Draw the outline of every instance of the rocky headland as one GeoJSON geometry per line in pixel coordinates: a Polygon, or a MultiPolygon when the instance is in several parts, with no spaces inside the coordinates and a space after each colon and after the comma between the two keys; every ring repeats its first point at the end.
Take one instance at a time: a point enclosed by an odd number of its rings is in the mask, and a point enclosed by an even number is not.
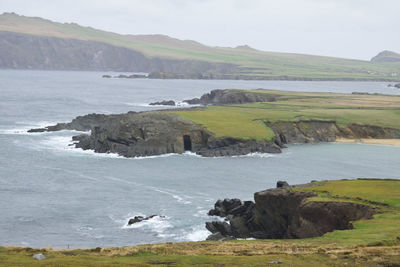
{"type": "MultiPolygon", "coordinates": [[[[301,119],[294,121],[274,121],[262,120],[263,124],[273,131],[274,137],[270,139],[259,140],[248,138],[240,138],[228,136],[218,137],[202,125],[181,117],[178,112],[163,110],[165,111],[133,112],[109,115],[99,114],[91,114],[77,117],[69,123],[61,123],[43,128],[29,130],[30,133],[49,131],[71,130],[82,131],[90,131],[90,134],[83,134],[73,137],[76,148],[91,149],[98,153],[116,153],[125,157],[138,157],[158,155],[170,153],[182,153],[189,151],[205,157],[232,156],[259,152],[264,153],[280,153],[286,144],[300,143],[333,142],[339,139],[400,139],[400,130],[392,128],[350,123],[344,126],[338,124],[335,120],[301,119]]],[[[257,92],[249,92],[237,90],[215,90],[198,98],[187,100],[189,103],[200,103],[204,105],[220,105],[265,102],[275,102],[279,96],[257,92]]],[[[171,104],[175,101],[155,102],[151,104],[171,104]]],[[[201,106],[196,109],[203,109],[201,106]]]]}
{"type": "Polygon", "coordinates": [[[313,192],[294,190],[297,187],[291,187],[285,182],[278,182],[277,188],[254,193],[254,201],[242,201],[239,199],[230,199],[218,200],[208,214],[211,216],[218,216],[224,218],[224,221],[214,221],[206,223],[206,227],[212,234],[206,239],[211,240],[220,240],[224,241],[236,238],[284,239],[316,237],[335,230],[353,229],[353,221],[364,219],[370,219],[377,211],[370,206],[358,203],[338,201],[314,201],[309,199],[318,195],[313,192]]]}

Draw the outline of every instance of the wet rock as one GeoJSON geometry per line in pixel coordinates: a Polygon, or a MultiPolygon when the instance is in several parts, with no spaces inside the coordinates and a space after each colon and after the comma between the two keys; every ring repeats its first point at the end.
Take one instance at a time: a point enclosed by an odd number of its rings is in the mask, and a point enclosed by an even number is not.
{"type": "Polygon", "coordinates": [[[165,100],[163,101],[150,103],[149,105],[163,105],[170,106],[174,106],[177,104],[172,100],[165,100]]]}
{"type": "Polygon", "coordinates": [[[41,253],[37,253],[39,254],[34,254],[32,257],[35,259],[41,261],[39,260],[43,260],[47,258],[41,253]]]}
{"type": "Polygon", "coordinates": [[[225,222],[218,221],[215,221],[211,222],[206,222],[206,228],[212,233],[216,233],[218,232],[225,236],[229,236],[232,235],[232,230],[230,224],[224,221],[225,222]]]}
{"type": "Polygon", "coordinates": [[[396,84],[393,86],[400,89],[400,83],[396,84]]]}
{"type": "Polygon", "coordinates": [[[157,216],[158,215],[153,215],[146,217],[140,216],[136,216],[133,218],[132,218],[128,221],[128,225],[130,225],[140,222],[148,220],[157,216]]]}
{"type": "Polygon", "coordinates": [[[108,75],[103,75],[102,78],[112,78],[112,76],[108,75]]]}

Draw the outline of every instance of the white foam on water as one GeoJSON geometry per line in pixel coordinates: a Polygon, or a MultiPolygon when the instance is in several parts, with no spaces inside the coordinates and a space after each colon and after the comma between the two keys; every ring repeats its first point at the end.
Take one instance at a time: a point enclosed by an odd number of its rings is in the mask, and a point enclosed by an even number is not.
{"type": "MultiPolygon", "coordinates": [[[[171,237],[175,236],[175,234],[169,233],[167,233],[167,230],[173,228],[172,224],[169,222],[170,218],[166,216],[155,216],[155,217],[135,223],[136,224],[128,225],[128,223],[129,219],[124,221],[126,222],[125,223],[123,227],[122,225],[122,229],[139,229],[145,231],[149,231],[155,233],[156,233],[157,236],[162,238],[171,237]]],[[[132,218],[133,216],[129,217],[132,218]]],[[[138,215],[141,216],[143,215],[138,215]]]]}
{"type": "Polygon", "coordinates": [[[37,122],[33,122],[35,123],[29,122],[15,122],[16,125],[21,125],[21,127],[13,128],[6,128],[0,129],[0,134],[11,135],[15,134],[22,135],[38,135],[46,133],[47,132],[37,133],[28,133],[28,130],[36,128],[43,128],[50,125],[54,125],[58,123],[56,122],[44,121],[41,121],[37,122]]]}
{"type": "Polygon", "coordinates": [[[197,217],[208,217],[208,210],[206,210],[202,207],[197,207],[197,212],[192,216],[197,217]]]}
{"type": "Polygon", "coordinates": [[[162,190],[158,188],[149,186],[148,188],[149,188],[157,192],[169,195],[175,199],[177,200],[177,202],[188,205],[189,204],[193,203],[192,202],[184,199],[184,197],[180,196],[175,193],[169,192],[164,189],[162,190]]]}
{"type": "Polygon", "coordinates": [[[193,227],[192,228],[192,229],[188,231],[185,231],[183,235],[183,239],[178,239],[176,240],[183,241],[203,241],[212,233],[205,229],[204,224],[193,227]]]}

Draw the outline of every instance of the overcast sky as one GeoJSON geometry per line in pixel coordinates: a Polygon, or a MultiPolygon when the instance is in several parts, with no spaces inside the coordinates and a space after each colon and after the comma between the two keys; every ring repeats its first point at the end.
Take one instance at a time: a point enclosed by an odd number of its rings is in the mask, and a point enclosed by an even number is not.
{"type": "Polygon", "coordinates": [[[74,22],[83,25],[125,34],[163,34],[182,39],[192,39],[211,46],[235,46],[245,44],[261,50],[313,54],[369,60],[373,56],[384,49],[400,52],[400,0],[0,0],[0,12],[13,12],[28,16],[37,16],[61,22],[74,22]]]}

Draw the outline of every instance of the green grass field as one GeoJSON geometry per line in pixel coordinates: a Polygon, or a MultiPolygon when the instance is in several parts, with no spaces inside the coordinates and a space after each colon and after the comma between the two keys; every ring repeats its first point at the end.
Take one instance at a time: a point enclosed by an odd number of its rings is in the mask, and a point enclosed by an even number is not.
{"type": "Polygon", "coordinates": [[[176,111],[182,117],[204,126],[218,137],[232,137],[244,139],[271,140],[274,136],[273,131],[264,124],[263,121],[275,122],[276,121],[293,121],[317,119],[320,120],[334,120],[341,126],[353,123],[364,125],[372,125],[400,129],[400,97],[391,95],[356,95],[325,93],[312,93],[290,92],[266,90],[257,90],[253,92],[269,94],[276,96],[278,101],[274,102],[219,106],[208,106],[203,109],[176,111]]]}
{"type": "Polygon", "coordinates": [[[158,57],[176,59],[182,59],[230,63],[240,66],[239,72],[230,74],[235,75],[257,76],[287,78],[332,79],[365,79],[369,80],[382,79],[388,79],[400,82],[400,62],[384,63],[310,55],[287,53],[268,52],[251,49],[219,47],[210,47],[194,41],[184,41],[161,35],[121,35],[75,24],[58,23],[39,18],[26,17],[8,13],[0,16],[0,31],[7,31],[34,35],[76,39],[88,41],[95,41],[126,48],[141,52],[150,57],[158,57]]]}
{"type": "Polygon", "coordinates": [[[357,180],[323,181],[292,189],[317,192],[318,196],[311,200],[316,201],[349,201],[373,205],[380,211],[372,219],[355,222],[352,230],[339,230],[326,234],[321,237],[293,240],[238,240],[223,242],[213,241],[170,243],[137,246],[129,247],[61,250],[8,247],[0,247],[0,266],[269,266],[268,263],[274,261],[282,261],[281,266],[399,266],[400,259],[400,180],[359,179],[357,180]],[[38,261],[31,257],[36,253],[42,253],[46,256],[46,260],[38,261]]]}

